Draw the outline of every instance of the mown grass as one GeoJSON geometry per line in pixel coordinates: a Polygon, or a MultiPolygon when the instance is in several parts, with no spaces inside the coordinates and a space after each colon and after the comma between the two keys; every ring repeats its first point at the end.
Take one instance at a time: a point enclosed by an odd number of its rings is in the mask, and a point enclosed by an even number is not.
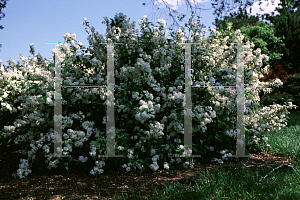
{"type": "MultiPolygon", "coordinates": [[[[300,110],[294,111],[292,110],[289,116],[288,126],[280,130],[268,132],[266,135],[269,139],[269,143],[271,146],[271,152],[283,156],[289,157],[295,162],[293,167],[284,165],[274,171],[266,166],[262,167],[253,174],[246,168],[234,169],[234,167],[224,170],[221,166],[217,174],[212,173],[208,170],[198,173],[198,178],[195,184],[186,184],[182,185],[177,182],[165,185],[165,189],[151,191],[151,199],[157,199],[161,200],[166,199],[211,199],[287,199],[300,199],[300,167],[299,163],[300,159],[300,110]]],[[[116,199],[140,199],[139,194],[135,194],[134,196],[121,198],[116,199]]],[[[279,167],[275,163],[272,167],[274,168],[279,167]]]]}

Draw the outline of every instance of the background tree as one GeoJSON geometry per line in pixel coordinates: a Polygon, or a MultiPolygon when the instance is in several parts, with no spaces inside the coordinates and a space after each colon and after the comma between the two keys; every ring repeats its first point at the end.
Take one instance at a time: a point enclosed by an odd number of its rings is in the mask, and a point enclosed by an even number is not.
{"type": "MultiPolygon", "coordinates": [[[[164,10],[165,12],[165,9],[161,9],[159,5],[155,3],[161,2],[159,3],[161,3],[166,7],[169,13],[168,12],[168,16],[172,17],[173,23],[171,27],[175,25],[177,26],[177,30],[179,28],[179,24],[176,18],[180,19],[179,18],[181,17],[178,18],[178,14],[179,16],[187,16],[182,13],[180,14],[177,13],[179,12],[177,11],[171,7],[171,5],[167,2],[172,2],[174,1],[166,0],[151,0],[153,6],[157,7],[157,10],[164,10]]],[[[209,10],[213,8],[206,9],[200,8],[198,6],[199,3],[195,3],[197,2],[194,0],[184,0],[185,3],[187,8],[187,11],[191,10],[191,12],[196,13],[196,11],[197,9],[201,11],[202,10],[209,10]],[[195,5],[194,7],[192,6],[195,5]]],[[[147,5],[149,4],[143,3],[142,4],[143,6],[147,5]]],[[[201,18],[200,15],[199,16],[198,14],[199,18],[201,18]]],[[[177,1],[177,6],[178,4],[178,0],[177,1]]]]}
{"type": "MultiPolygon", "coordinates": [[[[235,10],[237,8],[242,8],[242,10],[245,10],[248,6],[252,6],[254,2],[254,1],[245,0],[247,1],[245,3],[241,0],[230,0],[228,3],[227,0],[214,0],[211,2],[212,8],[205,9],[201,8],[198,7],[199,3],[198,3],[194,0],[184,0],[185,3],[188,11],[189,11],[189,9],[195,13],[201,19],[200,14],[197,13],[196,10],[205,10],[209,10],[213,8],[215,9],[213,13],[213,15],[217,15],[217,19],[222,19],[223,14],[228,14],[231,10],[235,10]],[[228,5],[226,10],[224,4],[228,5]],[[228,6],[232,5],[232,7],[228,6]]],[[[174,0],[151,0],[153,6],[157,7],[157,10],[160,10],[160,7],[155,3],[160,3],[166,7],[169,13],[169,16],[171,16],[173,20],[173,22],[172,27],[175,23],[177,25],[177,29],[179,28],[179,24],[174,15],[178,15],[178,13],[175,9],[171,8],[170,2],[172,4],[173,4],[174,0]]],[[[259,5],[261,5],[263,0],[259,0],[259,5]]],[[[145,1],[142,5],[148,5],[145,1]]],[[[272,1],[272,5],[274,5],[274,0],[270,0],[272,1]]],[[[181,15],[185,15],[182,12],[181,15]]],[[[176,0],[178,6],[178,0],[177,1],[176,0]]],[[[263,10],[261,7],[259,9],[263,10]]],[[[258,13],[257,16],[260,16],[258,13]]],[[[263,18],[265,16],[263,15],[262,15],[263,18]]]]}
{"type": "MultiPolygon", "coordinates": [[[[252,1],[246,0],[245,4],[244,2],[240,0],[234,0],[233,3],[232,3],[229,1],[230,3],[227,2],[227,0],[212,0],[212,7],[215,8],[213,15],[217,15],[216,19],[218,20],[216,21],[223,19],[224,21],[224,15],[230,13],[231,10],[236,10],[234,9],[239,8],[240,13],[242,13],[241,10],[243,11],[247,9],[247,7],[252,6],[254,2],[252,1]],[[224,4],[225,2],[228,6],[226,10],[224,4]],[[218,8],[216,8],[217,5],[222,5],[218,8]],[[232,5],[231,9],[229,6],[232,4],[232,5]],[[215,2],[217,3],[213,3],[213,1],[215,2]]],[[[259,6],[262,2],[261,1],[263,0],[259,0],[260,2],[259,6]]],[[[253,18],[253,16],[251,20],[256,20],[253,18]]],[[[251,12],[251,7],[250,9],[250,14],[251,12]]],[[[234,15],[236,15],[235,12],[234,15]]],[[[257,16],[259,16],[258,14],[257,16]]]]}
{"type": "MultiPolygon", "coordinates": [[[[225,18],[225,20],[221,20],[217,23],[215,24],[218,30],[224,31],[229,22],[233,23],[231,32],[233,32],[237,29],[240,29],[242,34],[245,36],[243,42],[249,41],[254,43],[255,45],[254,49],[260,48],[262,53],[269,56],[269,61],[267,62],[263,59],[263,67],[269,64],[271,68],[269,74],[270,76],[272,73],[271,69],[275,69],[274,73],[277,74],[275,67],[278,60],[282,65],[285,71],[286,70],[288,74],[299,73],[295,67],[291,68],[291,70],[288,70],[283,66],[288,64],[286,63],[298,64],[298,70],[299,68],[299,58],[298,61],[294,58],[297,58],[297,44],[299,45],[298,39],[296,39],[299,34],[299,9],[295,12],[290,5],[289,9],[285,8],[288,6],[283,5],[282,11],[279,11],[280,14],[272,18],[274,19],[269,18],[273,25],[268,24],[263,21],[259,21],[255,24],[247,23],[248,17],[240,14],[225,18]],[[245,23],[242,21],[245,20],[245,23]]],[[[277,96],[277,92],[281,89],[276,88],[271,94],[265,94],[267,97],[272,95],[277,96]]],[[[264,97],[264,93],[260,91],[259,95],[261,100],[264,97]]],[[[240,11],[241,14],[241,8],[240,11]]]]}
{"type": "Polygon", "coordinates": [[[275,16],[273,11],[272,13],[271,11],[271,15],[268,13],[262,15],[258,15],[261,16],[263,21],[265,19],[273,23],[274,19],[280,16],[287,15],[287,9],[292,9],[294,12],[294,10],[299,8],[300,7],[299,0],[280,0],[280,2],[281,3],[277,4],[282,6],[282,8],[278,7],[275,8],[275,12],[276,11],[280,13],[275,16]]]}
{"type": "Polygon", "coordinates": [[[285,45],[278,50],[284,54],[281,60],[282,65],[288,73],[293,73],[295,70],[298,74],[300,71],[300,59],[299,55],[300,35],[300,16],[299,1],[295,2],[291,0],[281,0],[281,4],[282,8],[277,7],[276,10],[280,13],[277,15],[275,17],[273,12],[271,16],[266,14],[266,19],[273,23],[275,31],[275,35],[278,37],[282,37],[285,45]],[[297,9],[295,12],[295,7],[297,9]]]}
{"type": "Polygon", "coordinates": [[[269,56],[269,61],[263,60],[263,64],[262,68],[268,65],[272,68],[276,63],[284,55],[278,50],[283,48],[284,44],[281,38],[275,36],[274,24],[273,26],[263,21],[258,21],[256,17],[251,19],[251,17],[247,16],[246,10],[243,15],[241,9],[239,14],[232,15],[228,17],[223,20],[214,20],[219,23],[215,24],[217,30],[224,34],[224,37],[229,36],[228,45],[232,42],[232,35],[238,28],[244,36],[243,41],[245,44],[247,41],[255,43],[254,50],[260,48],[262,54],[269,56]],[[232,23],[232,26],[230,30],[230,35],[225,33],[225,27],[230,23],[232,23]]]}
{"type": "MultiPolygon", "coordinates": [[[[217,30],[223,29],[224,31],[227,27],[229,22],[233,23],[232,24],[232,29],[236,30],[241,28],[242,27],[247,25],[254,26],[255,26],[258,21],[259,21],[259,17],[257,16],[251,15],[249,16],[246,9],[239,8],[239,12],[237,13],[230,13],[230,16],[225,16],[223,20],[217,19],[216,17],[215,22],[212,23],[217,27],[217,30]]],[[[251,8],[250,11],[251,13],[251,8]]]]}
{"type": "MultiPolygon", "coordinates": [[[[2,14],[4,15],[0,16],[0,17],[0,21],[2,17],[3,19],[5,16],[5,14],[1,12],[2,9],[6,7],[7,0],[0,0],[1,1],[0,4],[0,15],[2,14]]],[[[1,24],[0,27],[1,30],[4,28],[1,24]]],[[[0,44],[0,47],[2,47],[2,44],[0,44]]]]}

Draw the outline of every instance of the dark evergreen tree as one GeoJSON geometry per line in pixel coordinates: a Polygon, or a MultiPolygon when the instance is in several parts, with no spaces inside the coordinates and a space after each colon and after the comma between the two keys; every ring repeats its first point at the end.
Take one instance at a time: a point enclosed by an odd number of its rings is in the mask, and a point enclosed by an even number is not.
{"type": "Polygon", "coordinates": [[[278,4],[282,6],[282,8],[277,7],[276,10],[280,13],[277,15],[275,17],[273,12],[271,16],[266,14],[266,19],[273,23],[275,31],[275,35],[278,37],[282,37],[284,44],[286,45],[280,48],[280,53],[284,54],[281,60],[282,65],[288,73],[295,73],[293,72],[300,73],[300,59],[299,55],[300,35],[300,14],[299,1],[294,2],[293,0],[281,0],[281,3],[278,4]],[[297,7],[297,11],[293,10],[297,7]]]}

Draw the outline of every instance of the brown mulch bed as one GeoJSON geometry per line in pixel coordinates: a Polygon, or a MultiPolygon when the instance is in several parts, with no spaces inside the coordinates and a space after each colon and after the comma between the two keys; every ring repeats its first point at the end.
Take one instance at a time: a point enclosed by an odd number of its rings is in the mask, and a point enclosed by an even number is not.
{"type": "MultiPolygon", "coordinates": [[[[194,169],[180,170],[172,170],[168,172],[145,172],[141,175],[137,172],[123,172],[107,173],[96,177],[90,174],[82,175],[79,170],[64,174],[53,172],[46,171],[40,174],[34,172],[23,179],[14,179],[11,175],[17,171],[20,162],[20,158],[27,158],[20,151],[14,147],[9,146],[0,149],[0,164],[1,168],[0,175],[0,199],[111,199],[106,192],[107,190],[112,198],[116,192],[122,198],[122,188],[124,197],[132,195],[133,193],[140,192],[141,196],[145,199],[150,196],[150,191],[154,188],[163,189],[166,183],[178,182],[185,185],[187,177],[188,182],[194,183],[197,178],[197,170],[211,169],[214,173],[219,167],[219,165],[213,164],[207,164],[195,165],[194,169]]],[[[250,154],[252,157],[244,164],[235,163],[236,166],[243,166],[254,170],[259,166],[267,163],[272,163],[272,158],[278,165],[283,163],[292,164],[291,159],[284,157],[275,156],[263,151],[261,155],[250,154]]],[[[222,165],[225,169],[230,165],[226,163],[222,165]]]]}

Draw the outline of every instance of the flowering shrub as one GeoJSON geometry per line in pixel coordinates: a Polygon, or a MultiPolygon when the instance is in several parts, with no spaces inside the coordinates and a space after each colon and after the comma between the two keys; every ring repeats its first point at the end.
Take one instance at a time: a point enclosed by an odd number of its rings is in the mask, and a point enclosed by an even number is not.
{"type": "MultiPolygon", "coordinates": [[[[122,158],[99,158],[105,151],[106,112],[104,112],[108,101],[104,101],[107,94],[103,88],[70,88],[61,90],[63,110],[62,116],[63,144],[62,154],[71,154],[71,158],[59,158],[54,157],[45,159],[44,155],[53,151],[54,132],[53,128],[54,84],[53,73],[56,68],[48,61],[38,62],[38,57],[29,60],[30,65],[26,66],[27,59],[21,57],[24,66],[10,62],[12,69],[5,72],[1,63],[1,93],[12,93],[19,98],[13,99],[4,96],[1,110],[13,113],[18,111],[18,115],[14,120],[13,125],[4,127],[7,132],[6,136],[14,134],[16,144],[23,143],[24,154],[28,154],[28,160],[23,160],[16,176],[21,178],[31,173],[31,163],[47,162],[49,168],[64,167],[68,169],[69,163],[85,163],[91,174],[102,174],[107,169],[113,168],[129,171],[138,169],[142,171],[149,169],[156,171],[160,168],[168,169],[194,166],[193,159],[186,157],[175,159],[175,155],[183,154],[184,100],[184,52],[178,42],[184,42],[184,32],[180,29],[176,34],[172,34],[173,40],[165,38],[165,22],[160,20],[160,27],[152,30],[145,16],[141,25],[142,34],[139,38],[132,29],[135,23],[130,24],[126,19],[121,27],[108,27],[106,35],[108,41],[124,43],[120,45],[115,45],[116,56],[115,65],[115,94],[116,154],[126,156],[122,158]],[[27,80],[41,81],[30,86],[27,80]],[[17,68],[24,70],[23,75],[17,68]],[[69,162],[60,162],[64,159],[69,162]],[[3,82],[8,83],[4,87],[3,82]],[[94,168],[88,168],[94,164],[94,168]]],[[[235,152],[236,144],[234,139],[235,135],[235,88],[228,90],[209,88],[193,88],[193,155],[202,155],[201,162],[214,160],[220,163],[235,152]],[[222,159],[217,159],[222,155],[222,159]]],[[[286,109],[296,107],[291,104],[287,106],[274,105],[257,110],[257,92],[261,89],[268,91],[282,84],[278,79],[269,83],[259,83],[257,78],[262,72],[266,73],[267,69],[260,70],[261,60],[266,55],[261,55],[259,49],[252,54],[252,45],[248,44],[244,46],[245,60],[245,92],[246,98],[245,123],[246,145],[250,146],[254,142],[258,141],[264,131],[284,126],[286,109]],[[270,121],[274,116],[278,116],[276,120],[270,121]]],[[[82,43],[75,41],[76,35],[65,34],[64,38],[71,46],[59,43],[59,47],[53,49],[53,53],[62,52],[61,62],[62,66],[62,85],[84,85],[88,84],[107,85],[105,63],[107,59],[105,44],[106,40],[91,27],[88,39],[91,47],[77,56],[76,51],[82,49],[82,43]]],[[[195,32],[190,41],[198,41],[203,46],[192,45],[193,59],[195,75],[194,85],[235,85],[237,67],[235,63],[236,44],[232,43],[230,47],[225,46],[227,37],[220,40],[221,35],[212,28],[213,37],[211,41],[203,39],[204,35],[195,34],[198,30],[196,22],[193,26],[195,32]]],[[[243,37],[238,30],[233,41],[239,43],[243,37]]],[[[83,23],[88,26],[88,21],[83,23]]]]}
{"type": "Polygon", "coordinates": [[[295,75],[296,73],[295,71],[294,74],[288,74],[284,69],[279,63],[277,60],[277,63],[275,67],[266,75],[264,75],[264,77],[259,79],[260,81],[267,82],[274,79],[279,79],[283,82],[283,86],[282,85],[281,88],[276,88],[272,93],[263,95],[263,93],[260,94],[260,98],[263,106],[264,105],[265,106],[273,104],[273,102],[277,103],[278,104],[284,104],[282,103],[286,100],[293,101],[294,103],[293,96],[293,95],[285,93],[284,91],[286,91],[283,87],[285,85],[284,83],[287,77],[290,76],[295,75]]]}

